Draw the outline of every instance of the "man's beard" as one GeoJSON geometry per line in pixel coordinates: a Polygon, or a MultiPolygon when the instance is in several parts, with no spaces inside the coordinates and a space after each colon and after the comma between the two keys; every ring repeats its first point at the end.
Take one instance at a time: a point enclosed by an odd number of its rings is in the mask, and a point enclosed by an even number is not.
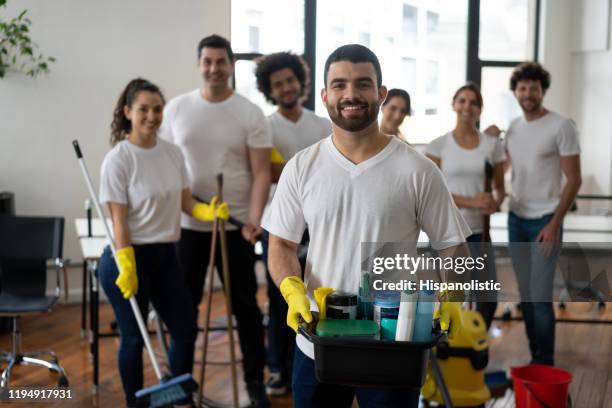
{"type": "Polygon", "coordinates": [[[285,102],[281,101],[278,102],[278,105],[285,109],[292,109],[296,107],[298,104],[300,99],[299,97],[289,102],[285,102]]]}
{"type": "Polygon", "coordinates": [[[370,126],[373,122],[377,120],[380,104],[377,102],[370,103],[360,100],[353,100],[351,101],[346,101],[333,106],[329,104],[326,105],[330,118],[335,125],[346,131],[353,132],[358,132],[370,126]],[[343,117],[341,112],[343,107],[349,105],[363,105],[366,109],[364,113],[360,117],[348,118],[343,117]]]}
{"type": "Polygon", "coordinates": [[[534,101],[530,99],[528,101],[532,102],[532,104],[531,108],[526,108],[526,107],[522,100],[519,104],[524,113],[533,113],[538,112],[542,105],[542,100],[534,101]]]}

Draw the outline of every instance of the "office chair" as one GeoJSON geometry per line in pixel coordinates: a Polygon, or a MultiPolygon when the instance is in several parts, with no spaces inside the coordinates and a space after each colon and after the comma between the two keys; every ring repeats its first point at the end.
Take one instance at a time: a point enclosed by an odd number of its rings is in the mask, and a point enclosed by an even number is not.
{"type": "Polygon", "coordinates": [[[50,311],[60,297],[60,272],[63,268],[62,254],[64,223],[64,217],[36,217],[0,216],[0,316],[7,316],[11,318],[12,348],[10,352],[2,352],[1,361],[9,363],[0,376],[0,388],[8,387],[9,377],[14,366],[22,364],[41,366],[59,374],[58,386],[69,386],[65,369],[59,365],[56,354],[51,351],[22,352],[18,322],[20,316],[50,311]],[[51,296],[46,295],[47,283],[47,260],[53,260],[56,273],[56,282],[55,293],[51,296]],[[38,358],[42,354],[50,356],[51,362],[38,358]]]}

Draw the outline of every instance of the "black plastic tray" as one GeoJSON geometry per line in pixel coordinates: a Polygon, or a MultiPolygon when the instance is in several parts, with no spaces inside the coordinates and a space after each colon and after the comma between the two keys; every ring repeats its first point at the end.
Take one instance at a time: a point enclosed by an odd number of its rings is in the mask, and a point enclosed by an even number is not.
{"type": "Polygon", "coordinates": [[[363,338],[331,337],[320,337],[308,330],[304,325],[300,325],[299,332],[314,344],[316,379],[321,382],[357,387],[398,388],[421,388],[424,382],[431,349],[446,335],[440,332],[434,334],[432,340],[428,342],[414,342],[379,340],[363,338]]]}

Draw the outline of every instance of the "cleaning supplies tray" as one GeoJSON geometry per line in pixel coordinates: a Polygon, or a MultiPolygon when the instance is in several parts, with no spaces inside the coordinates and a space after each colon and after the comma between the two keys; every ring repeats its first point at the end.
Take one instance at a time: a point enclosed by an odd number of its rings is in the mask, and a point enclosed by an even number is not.
{"type": "Polygon", "coordinates": [[[439,332],[433,335],[431,341],[423,342],[389,341],[358,337],[322,337],[315,334],[311,324],[307,327],[302,321],[298,332],[314,344],[316,378],[321,382],[357,387],[412,388],[419,388],[423,385],[431,350],[445,335],[439,332]]]}

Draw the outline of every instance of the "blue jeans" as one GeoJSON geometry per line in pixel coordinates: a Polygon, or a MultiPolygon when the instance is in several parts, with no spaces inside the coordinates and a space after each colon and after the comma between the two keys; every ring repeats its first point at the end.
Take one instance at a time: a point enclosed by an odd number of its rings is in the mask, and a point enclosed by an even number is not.
{"type": "MultiPolygon", "coordinates": [[[[480,233],[469,235],[466,240],[472,257],[482,257],[486,252],[487,260],[486,264],[487,268],[483,272],[477,276],[473,276],[481,281],[490,280],[497,281],[497,277],[496,270],[494,253],[490,243],[483,243],[483,235],[480,233]]],[[[488,292],[482,292],[478,294],[476,307],[477,311],[481,313],[485,322],[487,330],[489,329],[491,324],[497,307],[497,303],[496,299],[497,295],[496,291],[490,291],[488,292]]]]}
{"type": "MultiPolygon", "coordinates": [[[[555,323],[555,317],[552,300],[553,281],[560,249],[560,247],[555,248],[549,256],[540,255],[538,245],[526,243],[534,243],[539,233],[550,221],[554,215],[550,214],[536,219],[523,219],[510,211],[508,219],[508,228],[510,241],[509,250],[517,280],[521,297],[521,307],[533,363],[554,365],[555,323]],[[533,299],[542,300],[534,302],[533,299]],[[513,246],[512,243],[520,243],[513,246]]],[[[562,226],[559,233],[562,241],[562,226]]]]}
{"type": "MultiPolygon", "coordinates": [[[[170,354],[170,367],[173,376],[192,372],[193,367],[194,349],[197,332],[195,312],[183,274],[179,271],[173,244],[148,244],[146,245],[134,245],[138,279],[138,290],[136,297],[142,315],[146,319],[149,303],[152,303],[156,311],[167,327],[171,335],[170,354]]],[[[115,283],[118,275],[118,271],[108,246],[101,257],[98,271],[101,284],[113,308],[117,322],[120,335],[120,342],[118,356],[118,364],[127,406],[135,406],[135,392],[143,388],[143,361],[142,354],[144,342],[129,302],[122,295],[115,283]]]]}
{"type": "Polygon", "coordinates": [[[293,402],[295,408],[314,408],[319,407],[350,408],[354,397],[356,396],[360,408],[372,408],[376,407],[387,408],[399,407],[404,408],[418,407],[420,389],[414,389],[355,388],[331,384],[326,384],[318,382],[315,376],[314,361],[307,356],[296,346],[295,350],[293,368],[293,402]]]}

